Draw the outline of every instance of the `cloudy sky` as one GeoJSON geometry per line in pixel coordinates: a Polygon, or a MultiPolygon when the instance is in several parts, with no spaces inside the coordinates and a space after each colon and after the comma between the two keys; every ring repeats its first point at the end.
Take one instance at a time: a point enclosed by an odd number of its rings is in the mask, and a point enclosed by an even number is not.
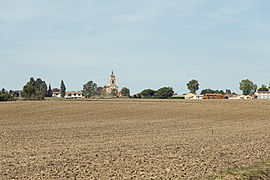
{"type": "Polygon", "coordinates": [[[270,0],[264,0],[0,0],[0,88],[13,89],[21,89],[30,77],[40,77],[55,87],[59,87],[62,78],[65,82],[68,90],[80,90],[83,84],[89,80],[93,80],[100,86],[109,83],[109,75],[113,69],[117,77],[117,82],[120,87],[126,86],[130,88],[133,94],[145,88],[157,89],[164,86],[172,86],[178,94],[187,92],[186,83],[192,79],[198,79],[200,83],[200,90],[205,88],[220,89],[230,88],[232,91],[239,92],[239,81],[248,77],[259,85],[269,83],[270,77],[270,0]]]}

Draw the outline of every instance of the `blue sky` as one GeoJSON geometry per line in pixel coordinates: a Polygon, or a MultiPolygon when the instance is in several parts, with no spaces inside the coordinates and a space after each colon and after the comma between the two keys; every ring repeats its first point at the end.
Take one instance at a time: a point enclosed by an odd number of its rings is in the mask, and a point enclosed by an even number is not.
{"type": "Polygon", "coordinates": [[[249,78],[259,85],[270,83],[270,0],[264,0],[112,0],[0,0],[0,60],[1,66],[0,77],[0,86],[9,89],[21,89],[30,77],[40,77],[54,87],[59,87],[62,78],[65,82],[68,90],[80,90],[83,84],[92,79],[100,86],[109,83],[109,75],[114,69],[119,87],[125,86],[130,88],[132,93],[136,93],[146,88],[157,89],[164,86],[172,86],[177,93],[181,94],[187,92],[186,83],[193,78],[199,80],[201,90],[205,88],[220,89],[228,88],[239,93],[239,82],[243,79],[249,78]]]}

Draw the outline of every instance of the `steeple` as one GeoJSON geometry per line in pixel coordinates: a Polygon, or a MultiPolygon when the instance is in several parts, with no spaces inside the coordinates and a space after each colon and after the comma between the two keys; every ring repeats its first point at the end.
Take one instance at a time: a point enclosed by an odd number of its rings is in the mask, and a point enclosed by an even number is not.
{"type": "Polygon", "coordinates": [[[116,85],[116,80],[113,70],[112,73],[110,77],[110,85],[113,87],[117,86],[116,85]]]}

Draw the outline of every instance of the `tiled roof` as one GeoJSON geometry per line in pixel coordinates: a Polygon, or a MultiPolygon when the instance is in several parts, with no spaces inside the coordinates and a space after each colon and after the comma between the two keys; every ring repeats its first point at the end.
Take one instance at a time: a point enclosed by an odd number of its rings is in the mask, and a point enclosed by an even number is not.
{"type": "Polygon", "coordinates": [[[80,91],[67,91],[66,94],[82,94],[82,92],[80,91]]]}

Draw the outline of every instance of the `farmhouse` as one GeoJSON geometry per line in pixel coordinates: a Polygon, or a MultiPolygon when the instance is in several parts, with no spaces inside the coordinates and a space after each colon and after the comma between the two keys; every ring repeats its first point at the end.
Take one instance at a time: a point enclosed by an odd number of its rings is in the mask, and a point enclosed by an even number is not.
{"type": "Polygon", "coordinates": [[[54,93],[53,91],[52,97],[59,98],[61,97],[61,93],[57,91],[55,91],[54,93]]]}
{"type": "Polygon", "coordinates": [[[80,91],[67,91],[65,97],[66,98],[82,98],[83,96],[82,92],[80,91]]]}
{"type": "Polygon", "coordinates": [[[218,94],[206,93],[205,95],[204,93],[203,99],[225,99],[225,95],[223,94],[218,94]]]}
{"type": "Polygon", "coordinates": [[[254,94],[254,98],[257,99],[270,99],[270,92],[268,91],[258,91],[254,94]]]}
{"type": "Polygon", "coordinates": [[[203,95],[198,95],[191,93],[189,93],[185,95],[185,99],[203,99],[203,95]]]}
{"type": "MultiPolygon", "coordinates": [[[[82,98],[83,96],[82,92],[80,91],[66,91],[65,99],[66,98],[82,98]]],[[[57,91],[55,92],[53,92],[52,97],[59,98],[61,98],[61,92],[57,91]]]]}

